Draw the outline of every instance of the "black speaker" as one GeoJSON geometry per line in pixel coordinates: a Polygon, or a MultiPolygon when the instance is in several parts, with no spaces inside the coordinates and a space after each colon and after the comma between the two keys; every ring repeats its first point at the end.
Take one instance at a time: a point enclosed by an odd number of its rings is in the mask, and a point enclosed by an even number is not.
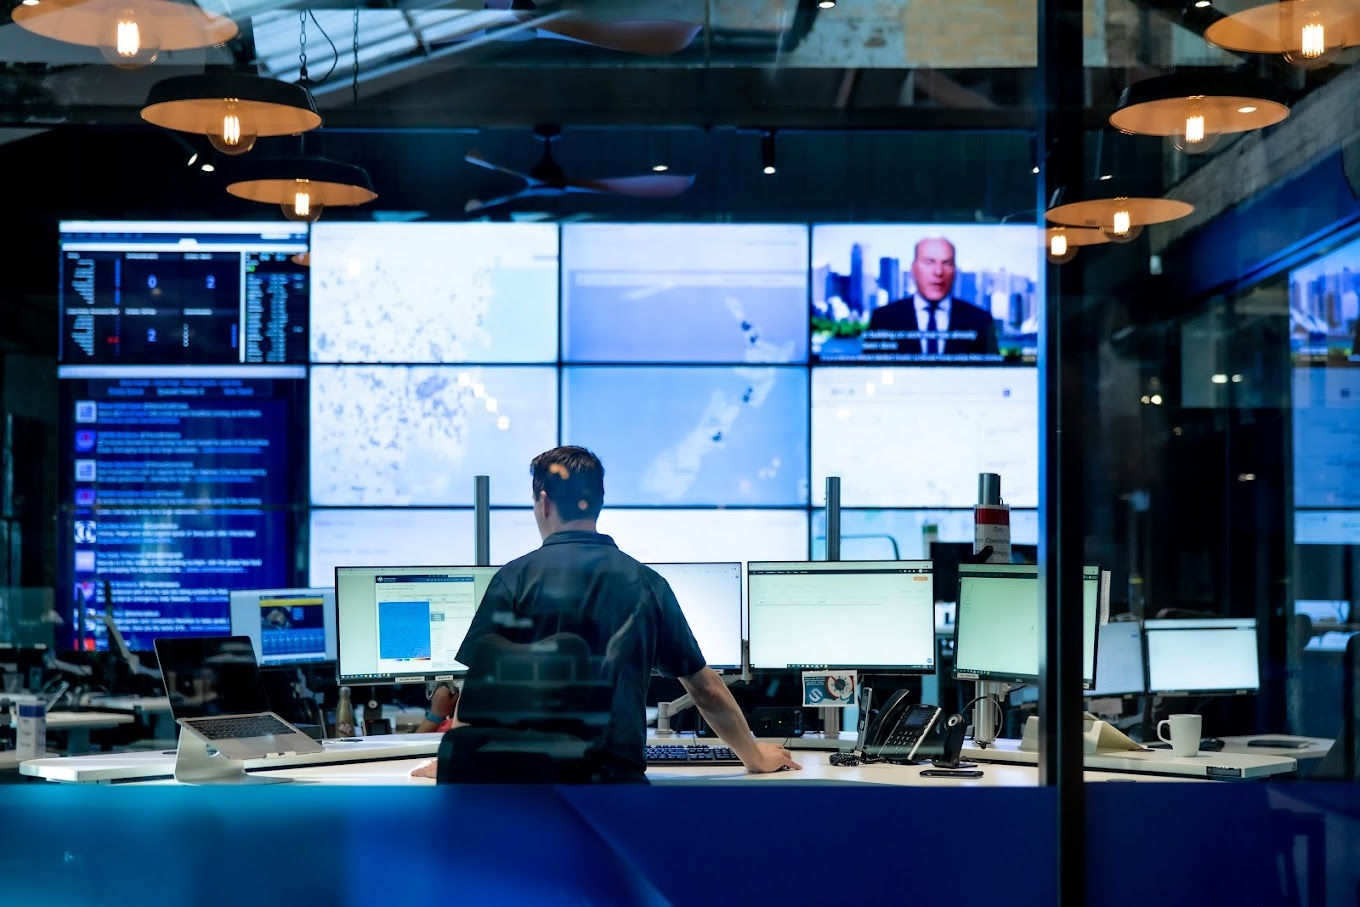
{"type": "Polygon", "coordinates": [[[967,728],[967,720],[963,715],[955,713],[951,715],[946,719],[938,724],[941,746],[941,753],[933,759],[933,764],[938,767],[949,768],[961,768],[959,757],[967,728]]]}

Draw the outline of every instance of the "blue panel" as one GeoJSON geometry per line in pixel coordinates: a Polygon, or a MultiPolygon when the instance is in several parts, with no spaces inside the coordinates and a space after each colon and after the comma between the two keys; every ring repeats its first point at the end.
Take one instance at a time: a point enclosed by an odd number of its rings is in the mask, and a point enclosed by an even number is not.
{"type": "Polygon", "coordinates": [[[736,368],[705,367],[675,368],[576,367],[565,371],[563,402],[563,438],[566,443],[581,444],[596,452],[607,466],[607,505],[799,505],[807,502],[806,369],[786,367],[736,368]]]}
{"type": "Polygon", "coordinates": [[[804,316],[807,294],[807,229],[805,225],[661,224],[570,224],[563,227],[563,279],[564,359],[569,362],[672,362],[793,363],[806,361],[807,341],[804,316]]]}

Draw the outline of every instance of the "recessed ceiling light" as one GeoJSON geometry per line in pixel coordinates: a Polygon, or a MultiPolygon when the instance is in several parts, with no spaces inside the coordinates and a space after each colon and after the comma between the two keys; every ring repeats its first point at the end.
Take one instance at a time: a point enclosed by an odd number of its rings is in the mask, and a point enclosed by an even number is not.
{"type": "Polygon", "coordinates": [[[1099,177],[1099,181],[1107,181],[1112,179],[1112,174],[1104,174],[1099,177]]]}
{"type": "Polygon", "coordinates": [[[1237,107],[1237,113],[1244,114],[1248,114],[1256,112],[1258,108],[1256,106],[1248,105],[1237,107]]]}
{"type": "Polygon", "coordinates": [[[833,9],[836,5],[836,0],[819,0],[818,6],[822,9],[833,9]]]}
{"type": "Polygon", "coordinates": [[[1034,166],[1031,172],[1036,175],[1040,173],[1040,169],[1038,166],[1034,166]]]}
{"type": "Polygon", "coordinates": [[[1205,8],[1211,6],[1211,0],[1197,0],[1193,5],[1197,8],[1205,8]]]}
{"type": "Polygon", "coordinates": [[[669,165],[664,163],[655,163],[652,167],[653,172],[661,173],[665,172],[669,170],[669,165]]]}

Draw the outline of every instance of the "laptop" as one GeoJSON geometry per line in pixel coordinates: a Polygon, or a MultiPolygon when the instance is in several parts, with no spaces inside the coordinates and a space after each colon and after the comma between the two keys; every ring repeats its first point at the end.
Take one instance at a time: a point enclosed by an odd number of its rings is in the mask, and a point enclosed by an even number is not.
{"type": "Polygon", "coordinates": [[[250,637],[243,636],[158,638],[153,641],[172,715],[179,726],[186,728],[227,759],[243,761],[276,754],[321,752],[323,745],[270,710],[263,682],[250,637]]]}

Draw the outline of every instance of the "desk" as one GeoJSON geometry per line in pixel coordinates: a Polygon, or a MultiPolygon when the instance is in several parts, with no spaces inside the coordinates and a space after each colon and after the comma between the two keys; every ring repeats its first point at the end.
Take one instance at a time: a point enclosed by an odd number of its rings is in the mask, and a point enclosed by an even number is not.
{"type": "Polygon", "coordinates": [[[90,749],[90,731],[126,725],[134,722],[135,718],[130,715],[112,712],[89,711],[85,712],[68,712],[58,711],[45,714],[47,732],[61,731],[67,734],[66,754],[72,756],[88,753],[90,749]]]}
{"type": "Polygon", "coordinates": [[[88,694],[81,699],[81,706],[105,711],[130,713],[139,720],[151,722],[152,737],[161,740],[175,740],[178,730],[173,718],[168,697],[113,696],[102,694],[88,694]]]}
{"type": "MultiPolygon", "coordinates": [[[[79,783],[124,783],[174,778],[175,750],[154,750],[28,760],[20,764],[20,774],[56,782],[79,783]]],[[[437,752],[442,733],[371,736],[347,742],[327,742],[320,753],[286,755],[246,761],[245,767],[250,770],[361,762],[372,765],[383,760],[433,756],[437,752]]]]}
{"type": "MultiPolygon", "coordinates": [[[[1297,761],[1291,756],[1252,753],[1220,752],[1202,752],[1192,757],[1176,757],[1167,750],[1131,750],[1086,754],[1084,760],[1085,769],[1107,771],[1211,778],[1217,780],[1237,780],[1291,774],[1297,771],[1297,761]]],[[[1031,751],[1021,751],[1017,739],[1001,738],[985,749],[979,748],[966,739],[960,758],[980,762],[1037,765],[1038,753],[1031,751]]]]}
{"type": "MultiPolygon", "coordinates": [[[[930,766],[905,766],[880,763],[850,767],[830,765],[826,756],[819,754],[802,761],[803,770],[753,775],[736,766],[655,766],[648,769],[647,776],[654,786],[669,786],[689,784],[855,784],[936,787],[1034,787],[1038,785],[1037,767],[1015,764],[982,765],[983,778],[922,778],[919,773],[930,766]]],[[[392,759],[378,762],[299,766],[268,772],[301,783],[330,785],[435,786],[432,779],[410,777],[410,772],[426,759],[392,759]]],[[[1086,771],[1086,781],[1210,783],[1200,779],[1154,775],[1136,776],[1114,772],[1086,771]]],[[[172,779],[157,779],[140,783],[153,784],[176,784],[172,779]]]]}

